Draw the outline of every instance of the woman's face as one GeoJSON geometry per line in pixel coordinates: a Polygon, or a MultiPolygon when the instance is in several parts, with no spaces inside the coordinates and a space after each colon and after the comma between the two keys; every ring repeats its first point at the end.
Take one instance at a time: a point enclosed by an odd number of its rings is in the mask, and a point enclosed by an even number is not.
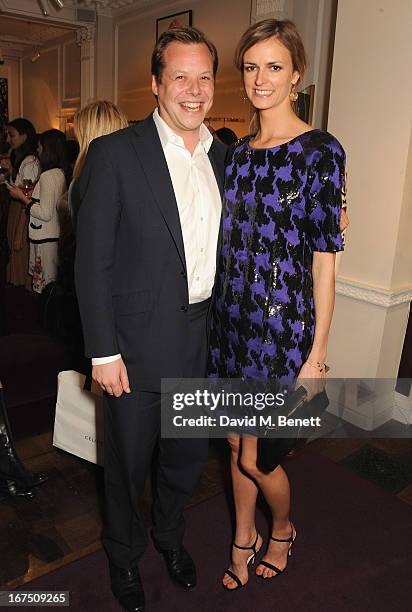
{"type": "Polygon", "coordinates": [[[253,106],[258,110],[264,110],[290,103],[289,95],[293,84],[296,84],[299,78],[299,73],[293,70],[292,58],[288,49],[275,37],[256,44],[246,51],[243,58],[243,80],[246,93],[253,106]]]}
{"type": "Polygon", "coordinates": [[[11,149],[14,150],[18,148],[26,141],[27,135],[23,133],[24,134],[20,134],[14,127],[10,126],[9,126],[7,130],[7,141],[10,146],[11,149]]]}

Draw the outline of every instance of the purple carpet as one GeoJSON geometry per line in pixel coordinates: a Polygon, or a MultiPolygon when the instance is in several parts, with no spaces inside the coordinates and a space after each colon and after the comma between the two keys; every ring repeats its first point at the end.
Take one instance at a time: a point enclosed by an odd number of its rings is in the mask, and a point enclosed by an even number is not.
{"type": "MultiPolygon", "coordinates": [[[[286,467],[292,481],[293,507],[292,517],[297,529],[297,538],[287,572],[266,582],[252,575],[247,587],[235,593],[226,592],[219,584],[221,576],[228,563],[231,537],[231,522],[225,496],[219,495],[189,509],[186,513],[187,528],[185,544],[197,563],[199,583],[195,592],[184,592],[170,582],[162,559],[151,544],[140,564],[147,600],[146,612],[231,612],[287,612],[301,609],[307,612],[352,611],[401,611],[409,609],[412,599],[412,508],[377,486],[353,474],[346,468],[310,451],[306,451],[287,461],[286,467]]],[[[100,551],[25,585],[25,589],[69,590],[71,594],[71,610],[86,612],[96,610],[108,612],[120,609],[110,592],[105,554],[100,551]]],[[[258,527],[263,535],[268,535],[264,516],[259,512],[258,527]]]]}

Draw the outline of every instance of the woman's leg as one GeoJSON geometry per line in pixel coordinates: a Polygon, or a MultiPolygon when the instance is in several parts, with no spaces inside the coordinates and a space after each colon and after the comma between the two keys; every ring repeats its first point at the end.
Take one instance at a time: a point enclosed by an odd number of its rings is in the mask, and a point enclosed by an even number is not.
{"type": "MultiPolygon", "coordinates": [[[[255,481],[261,490],[270,508],[273,518],[272,537],[283,539],[287,539],[291,534],[291,526],[289,518],[290,502],[290,488],[289,481],[285,472],[280,465],[273,472],[266,474],[260,471],[256,466],[257,454],[257,438],[248,437],[250,438],[244,438],[241,456],[241,466],[255,481]]],[[[287,555],[289,547],[289,543],[285,542],[276,542],[269,540],[268,551],[263,559],[282,570],[287,566],[287,555]]],[[[256,574],[268,578],[276,575],[274,571],[259,564],[256,570],[256,574]]]]}
{"type": "MultiPolygon", "coordinates": [[[[256,502],[258,490],[256,485],[251,478],[241,471],[239,467],[239,451],[241,443],[238,436],[231,434],[228,439],[231,449],[231,466],[232,484],[235,504],[236,516],[236,531],[234,541],[238,546],[252,546],[256,538],[255,516],[256,502]]],[[[239,578],[244,585],[248,580],[248,572],[246,564],[247,558],[252,554],[252,550],[240,550],[233,546],[232,551],[232,563],[230,568],[239,578]]],[[[236,582],[226,574],[223,576],[223,583],[227,588],[232,589],[237,587],[236,582]]],[[[262,546],[262,540],[260,536],[256,545],[257,550],[262,546]]]]}

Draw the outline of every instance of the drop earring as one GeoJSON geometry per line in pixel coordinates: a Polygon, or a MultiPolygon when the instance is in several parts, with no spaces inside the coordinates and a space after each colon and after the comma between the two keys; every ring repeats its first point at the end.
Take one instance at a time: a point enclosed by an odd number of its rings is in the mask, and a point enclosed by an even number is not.
{"type": "Polygon", "coordinates": [[[289,96],[291,102],[296,102],[298,98],[298,94],[295,87],[295,84],[292,84],[292,88],[290,93],[289,96]]]}

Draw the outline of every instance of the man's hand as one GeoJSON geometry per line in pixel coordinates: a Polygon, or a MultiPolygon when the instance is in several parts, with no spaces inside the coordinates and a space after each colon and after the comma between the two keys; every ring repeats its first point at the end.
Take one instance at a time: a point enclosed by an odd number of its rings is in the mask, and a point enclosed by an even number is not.
{"type": "Polygon", "coordinates": [[[121,396],[123,392],[130,393],[130,388],[126,366],[121,358],[120,358],[115,361],[105,364],[93,366],[92,371],[92,378],[99,384],[101,388],[109,394],[117,397],[121,396]]]}

